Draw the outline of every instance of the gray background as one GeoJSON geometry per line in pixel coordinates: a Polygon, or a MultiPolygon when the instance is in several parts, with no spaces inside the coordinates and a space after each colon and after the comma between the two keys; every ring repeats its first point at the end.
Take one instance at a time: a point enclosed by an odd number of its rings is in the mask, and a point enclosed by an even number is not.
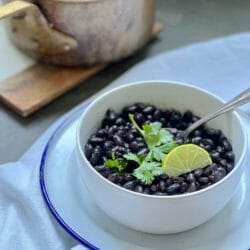
{"type": "Polygon", "coordinates": [[[0,163],[4,163],[10,161],[16,161],[50,125],[55,120],[69,110],[102,88],[137,63],[145,59],[165,51],[177,48],[195,42],[202,41],[235,33],[249,31],[250,25],[250,0],[157,0],[157,10],[156,15],[158,20],[164,24],[164,30],[158,39],[154,41],[131,57],[118,63],[111,65],[98,75],[88,80],[83,84],[66,94],[49,105],[28,118],[22,118],[1,105],[0,108],[0,163]]]}

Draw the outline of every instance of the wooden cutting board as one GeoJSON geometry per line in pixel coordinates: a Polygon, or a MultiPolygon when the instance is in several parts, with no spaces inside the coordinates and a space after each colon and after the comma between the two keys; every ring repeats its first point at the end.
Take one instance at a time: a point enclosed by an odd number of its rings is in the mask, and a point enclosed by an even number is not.
{"type": "MultiPolygon", "coordinates": [[[[62,67],[56,67],[38,63],[23,71],[1,82],[0,83],[0,101],[13,110],[22,116],[26,117],[38,110],[77,85],[92,76],[96,74],[106,67],[108,65],[101,65],[90,67],[76,67],[72,68],[62,67]]],[[[158,33],[162,31],[162,25],[156,22],[152,33],[152,38],[156,37],[158,33]]]]}

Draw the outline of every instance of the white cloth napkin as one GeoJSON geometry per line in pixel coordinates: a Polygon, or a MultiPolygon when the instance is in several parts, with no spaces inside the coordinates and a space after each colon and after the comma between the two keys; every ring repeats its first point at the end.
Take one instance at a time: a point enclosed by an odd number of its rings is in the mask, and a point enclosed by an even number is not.
{"type": "MultiPolygon", "coordinates": [[[[23,249],[28,250],[37,249],[78,249],[83,248],[73,239],[55,222],[45,204],[40,191],[39,180],[39,165],[42,151],[48,139],[58,125],[70,115],[75,110],[73,110],[64,116],[47,130],[18,162],[4,164],[0,166],[0,249],[23,249]]],[[[227,100],[248,87],[250,87],[250,33],[243,33],[203,43],[196,44],[170,52],[165,53],[153,58],[140,63],[102,91],[115,86],[135,81],[156,79],[161,80],[183,81],[206,89],[227,100]]],[[[243,109],[250,117],[250,108],[247,104],[243,109]]]]}

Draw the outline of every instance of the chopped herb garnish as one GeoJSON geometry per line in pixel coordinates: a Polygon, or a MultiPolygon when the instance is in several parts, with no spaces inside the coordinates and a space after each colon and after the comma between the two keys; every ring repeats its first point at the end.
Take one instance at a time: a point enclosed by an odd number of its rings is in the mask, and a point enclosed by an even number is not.
{"type": "Polygon", "coordinates": [[[155,176],[163,174],[163,171],[161,167],[161,162],[164,158],[173,148],[177,146],[176,142],[173,140],[173,136],[170,132],[163,128],[161,122],[155,122],[148,124],[143,125],[141,129],[135,120],[133,115],[129,113],[129,118],[133,124],[141,134],[143,136],[146,143],[149,149],[149,153],[148,153],[143,161],[136,155],[131,153],[131,154],[124,155],[124,158],[128,160],[132,160],[138,163],[139,167],[134,170],[133,175],[143,183],[148,185],[152,183],[155,177],[155,176]]]}
{"type": "Polygon", "coordinates": [[[112,158],[105,161],[104,165],[111,168],[115,168],[118,172],[123,172],[127,166],[128,161],[133,161],[137,163],[138,167],[133,171],[133,175],[144,184],[149,185],[154,181],[155,177],[164,173],[162,167],[161,168],[162,163],[161,163],[164,158],[173,148],[177,146],[176,142],[173,140],[173,136],[170,132],[163,128],[161,122],[155,122],[148,124],[144,124],[141,129],[135,120],[133,115],[129,113],[129,118],[136,129],[140,132],[144,139],[148,147],[149,151],[148,155],[137,155],[133,153],[124,154],[123,156],[124,160],[120,159],[116,159],[115,155],[116,154],[112,153],[112,158]]]}

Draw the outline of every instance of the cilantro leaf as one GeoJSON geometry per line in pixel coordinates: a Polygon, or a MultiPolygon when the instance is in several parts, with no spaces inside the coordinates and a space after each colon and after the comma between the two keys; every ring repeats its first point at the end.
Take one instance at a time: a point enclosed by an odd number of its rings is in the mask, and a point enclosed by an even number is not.
{"type": "Polygon", "coordinates": [[[145,124],[141,127],[143,128],[142,130],[136,122],[133,115],[131,114],[129,114],[129,119],[130,119],[132,123],[142,135],[144,137],[145,141],[150,149],[160,143],[161,139],[160,132],[161,128],[161,124],[160,122],[156,122],[148,124],[145,124]]]}
{"type": "Polygon", "coordinates": [[[154,147],[160,142],[161,138],[160,133],[161,127],[161,123],[157,122],[153,122],[155,123],[146,124],[142,126],[144,133],[144,138],[149,148],[153,148],[154,147]]]}
{"type": "Polygon", "coordinates": [[[160,175],[164,172],[163,171],[161,167],[161,164],[157,162],[146,162],[144,161],[140,166],[133,171],[133,175],[144,184],[148,185],[152,184],[153,180],[154,180],[155,176],[160,175]]]}
{"type": "Polygon", "coordinates": [[[165,129],[161,129],[160,132],[160,140],[162,144],[165,144],[169,142],[173,141],[173,136],[170,132],[165,129]]]}
{"type": "Polygon", "coordinates": [[[122,156],[127,160],[134,161],[140,165],[145,157],[142,158],[138,156],[137,155],[132,153],[129,153],[122,156]]]}
{"type": "Polygon", "coordinates": [[[112,159],[107,159],[104,163],[105,166],[110,168],[114,168],[120,172],[124,171],[127,165],[127,162],[120,160],[115,158],[115,155],[113,151],[112,155],[112,159]]]}
{"type": "Polygon", "coordinates": [[[159,147],[162,151],[165,155],[166,154],[169,153],[172,149],[176,147],[177,145],[175,141],[169,141],[168,143],[164,144],[159,147]]]}
{"type": "Polygon", "coordinates": [[[152,149],[152,154],[153,158],[157,161],[162,161],[164,158],[166,154],[164,153],[160,147],[156,147],[152,149]]]}

